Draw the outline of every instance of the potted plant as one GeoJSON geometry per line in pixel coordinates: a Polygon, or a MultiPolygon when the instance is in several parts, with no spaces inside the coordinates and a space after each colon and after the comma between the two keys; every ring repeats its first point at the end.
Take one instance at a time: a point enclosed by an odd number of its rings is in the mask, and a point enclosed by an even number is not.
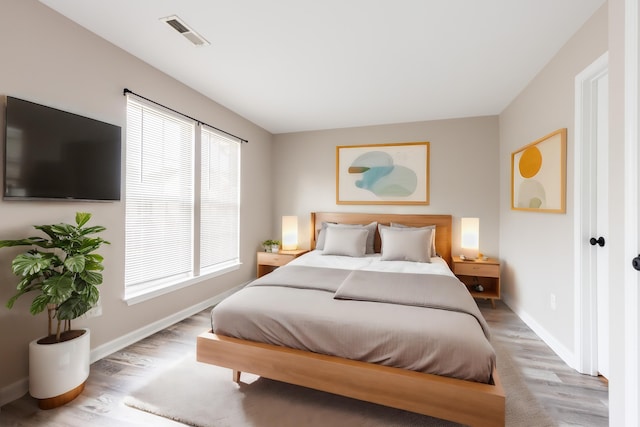
{"type": "Polygon", "coordinates": [[[265,252],[272,252],[276,253],[279,251],[280,245],[280,241],[278,240],[273,240],[269,239],[262,242],[262,245],[265,252]]]}
{"type": "Polygon", "coordinates": [[[95,252],[101,245],[110,243],[101,238],[89,236],[106,230],[101,226],[84,227],[91,218],[91,213],[77,212],[74,225],[64,223],[34,226],[48,237],[31,237],[13,240],[0,240],[0,247],[29,246],[29,250],[16,256],[12,262],[12,272],[20,278],[16,293],[6,304],[11,309],[18,298],[27,293],[36,293],[29,310],[33,316],[46,310],[48,315],[48,336],[31,342],[29,348],[29,390],[31,395],[39,400],[41,409],[48,409],[67,403],[81,393],[89,372],[90,333],[88,329],[71,330],[71,321],[86,313],[95,306],[99,298],[98,286],[102,283],[103,257],[95,252]]]}
{"type": "Polygon", "coordinates": [[[280,242],[279,240],[273,240],[269,239],[262,242],[262,245],[265,252],[279,252],[280,242]]]}

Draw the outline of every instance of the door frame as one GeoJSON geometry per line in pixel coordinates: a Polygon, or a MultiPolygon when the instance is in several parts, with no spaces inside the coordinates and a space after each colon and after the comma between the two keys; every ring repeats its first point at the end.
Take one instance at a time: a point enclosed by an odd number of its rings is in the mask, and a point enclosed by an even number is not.
{"type": "Polygon", "coordinates": [[[640,57],[638,51],[640,47],[640,12],[637,0],[625,0],[624,5],[625,11],[624,58],[624,127],[625,178],[624,189],[624,284],[624,414],[625,425],[636,426],[640,423],[640,369],[638,365],[640,354],[640,316],[639,312],[640,298],[640,273],[631,267],[631,260],[640,252],[640,239],[638,235],[640,215],[640,186],[638,169],[640,162],[638,143],[640,134],[638,114],[640,113],[640,57]]]}
{"type": "Polygon", "coordinates": [[[574,180],[574,287],[575,299],[574,368],[581,373],[591,375],[598,375],[597,319],[597,295],[596,264],[597,250],[586,244],[594,231],[596,223],[596,176],[595,172],[597,135],[596,137],[597,87],[598,81],[608,74],[608,53],[605,53],[575,77],[574,180]]]}

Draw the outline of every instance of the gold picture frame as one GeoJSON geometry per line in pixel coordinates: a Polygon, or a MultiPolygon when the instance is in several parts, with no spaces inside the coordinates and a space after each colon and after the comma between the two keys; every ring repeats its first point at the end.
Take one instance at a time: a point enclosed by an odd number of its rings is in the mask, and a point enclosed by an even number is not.
{"type": "Polygon", "coordinates": [[[429,172],[430,146],[429,142],[407,142],[399,143],[341,146],[336,147],[336,204],[403,205],[429,205],[429,172]]]}
{"type": "Polygon", "coordinates": [[[511,209],[524,211],[554,213],[566,213],[566,148],[567,128],[562,128],[547,135],[527,145],[512,153],[511,158],[511,209]]]}

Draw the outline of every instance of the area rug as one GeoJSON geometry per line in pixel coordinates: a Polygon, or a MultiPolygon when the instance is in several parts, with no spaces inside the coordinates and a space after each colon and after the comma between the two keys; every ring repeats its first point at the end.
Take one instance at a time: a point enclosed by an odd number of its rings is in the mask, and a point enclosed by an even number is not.
{"type": "MultiPolygon", "coordinates": [[[[354,426],[359,427],[458,426],[458,424],[438,419],[275,381],[243,373],[240,385],[233,382],[231,370],[196,362],[194,354],[190,354],[152,379],[125,399],[125,403],[129,406],[189,425],[200,427],[297,427],[354,426]]],[[[509,355],[496,344],[499,374],[506,392],[506,426],[553,426],[553,423],[529,391],[515,368],[509,355]]]]}

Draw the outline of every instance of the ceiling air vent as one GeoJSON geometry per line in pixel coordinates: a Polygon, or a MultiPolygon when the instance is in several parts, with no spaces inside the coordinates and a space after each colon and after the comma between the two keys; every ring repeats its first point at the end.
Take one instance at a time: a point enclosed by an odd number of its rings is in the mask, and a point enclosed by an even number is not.
{"type": "Polygon", "coordinates": [[[160,19],[162,20],[187,39],[196,46],[205,46],[211,44],[196,32],[190,28],[187,24],[178,17],[174,15],[160,19]]]}

